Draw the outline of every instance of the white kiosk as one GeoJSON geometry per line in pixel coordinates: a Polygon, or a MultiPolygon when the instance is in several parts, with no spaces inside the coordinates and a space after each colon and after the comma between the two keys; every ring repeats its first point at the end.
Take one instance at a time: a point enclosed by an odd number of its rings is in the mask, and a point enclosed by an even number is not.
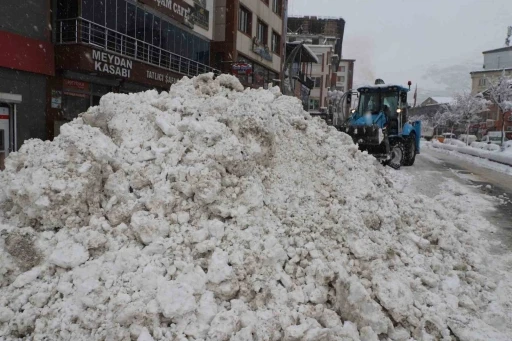
{"type": "Polygon", "coordinates": [[[0,93],[0,170],[4,170],[4,161],[11,151],[17,151],[17,143],[16,139],[17,127],[16,117],[17,111],[17,105],[22,102],[22,96],[17,94],[0,93]]]}

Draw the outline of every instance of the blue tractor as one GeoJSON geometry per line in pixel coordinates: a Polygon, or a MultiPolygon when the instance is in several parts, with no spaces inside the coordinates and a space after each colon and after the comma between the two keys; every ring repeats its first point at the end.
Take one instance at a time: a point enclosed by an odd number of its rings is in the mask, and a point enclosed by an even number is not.
{"type": "Polygon", "coordinates": [[[358,89],[359,104],[357,110],[352,110],[349,118],[344,122],[336,126],[337,129],[350,135],[361,150],[373,155],[385,165],[398,169],[402,166],[412,166],[415,161],[416,154],[420,154],[421,121],[409,122],[407,118],[407,95],[410,90],[410,81],[409,88],[398,85],[384,84],[383,80],[377,79],[374,86],[363,86],[358,89]]]}

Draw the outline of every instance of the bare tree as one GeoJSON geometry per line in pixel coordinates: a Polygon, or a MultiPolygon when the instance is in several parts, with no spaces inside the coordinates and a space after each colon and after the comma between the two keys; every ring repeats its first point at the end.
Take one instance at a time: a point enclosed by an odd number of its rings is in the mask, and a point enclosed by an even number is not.
{"type": "Polygon", "coordinates": [[[505,138],[505,133],[504,129],[505,125],[505,113],[510,110],[512,110],[512,78],[507,76],[504,69],[502,73],[496,82],[488,81],[491,85],[487,91],[492,102],[496,104],[501,114],[501,132],[502,146],[505,138]]]}
{"type": "MultiPolygon", "coordinates": [[[[468,92],[463,92],[456,95],[453,102],[448,105],[448,109],[450,114],[450,118],[454,121],[454,124],[462,124],[466,125],[466,134],[469,135],[469,130],[471,123],[477,121],[479,118],[479,114],[483,112],[488,111],[488,107],[490,102],[484,98],[482,94],[473,95],[468,92]]],[[[470,139],[467,138],[466,137],[466,145],[470,139]]]]}

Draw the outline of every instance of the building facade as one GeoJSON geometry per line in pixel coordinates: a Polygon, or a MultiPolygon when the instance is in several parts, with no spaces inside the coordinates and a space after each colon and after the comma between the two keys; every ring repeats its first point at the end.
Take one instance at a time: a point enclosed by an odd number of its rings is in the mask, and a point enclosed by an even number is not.
{"type": "Polygon", "coordinates": [[[56,74],[47,88],[47,100],[46,117],[49,138],[58,135],[60,126],[74,118],[89,107],[98,104],[100,97],[109,92],[136,92],[150,89],[165,90],[172,84],[184,76],[190,77],[207,72],[219,72],[210,67],[210,46],[213,35],[213,0],[176,0],[172,1],[136,0],[58,0],[54,27],[56,74]]]}
{"type": "Polygon", "coordinates": [[[314,88],[315,83],[312,76],[313,65],[320,63],[314,52],[305,45],[298,42],[293,42],[291,43],[286,43],[286,62],[283,71],[284,75],[284,83],[282,87],[283,94],[296,97],[301,100],[304,110],[308,111],[309,110],[311,90],[314,88]]]}
{"type": "Polygon", "coordinates": [[[244,86],[253,88],[266,87],[270,84],[278,84],[281,78],[281,72],[285,47],[285,42],[283,34],[283,29],[285,18],[286,0],[215,0],[215,24],[211,49],[212,59],[212,65],[223,72],[233,74],[238,77],[244,86]]]}
{"type": "Polygon", "coordinates": [[[54,50],[51,37],[51,5],[50,0],[42,0],[34,2],[30,2],[11,0],[2,0],[2,11],[0,11],[0,19],[2,23],[0,30],[0,169],[4,167],[4,159],[10,152],[18,150],[25,139],[32,138],[46,139],[45,118],[46,86],[48,81],[54,74],[54,50]],[[20,13],[24,14],[20,18],[20,13]]]}
{"type": "Polygon", "coordinates": [[[346,92],[345,91],[353,90],[353,83],[355,60],[353,59],[341,59],[339,65],[338,69],[335,73],[335,78],[333,81],[333,85],[335,82],[335,90],[346,92]]]}
{"type": "Polygon", "coordinates": [[[333,74],[332,57],[334,54],[334,49],[332,45],[307,45],[310,50],[317,56],[318,63],[312,65],[311,77],[314,82],[314,86],[311,91],[308,111],[313,114],[317,114],[321,112],[326,112],[328,104],[327,99],[327,93],[331,86],[332,74],[333,74]]]}
{"type": "MultiPolygon", "coordinates": [[[[496,82],[503,73],[508,77],[512,77],[512,47],[504,47],[483,52],[484,60],[483,69],[471,72],[472,88],[472,94],[482,93],[488,99],[487,91],[492,83],[496,82]]],[[[491,104],[487,112],[481,114],[483,120],[487,121],[485,125],[485,132],[490,131],[499,131],[502,127],[502,122],[508,139],[512,139],[512,134],[511,113],[506,113],[502,115],[497,105],[491,104]]]]}
{"type": "Polygon", "coordinates": [[[287,19],[287,33],[289,41],[293,41],[290,39],[306,40],[308,44],[317,45],[323,45],[332,44],[330,40],[334,39],[334,53],[341,58],[343,54],[343,42],[345,25],[345,21],[343,18],[335,17],[300,16],[294,16],[287,19]],[[311,38],[311,42],[307,41],[311,38]]]}
{"type": "Polygon", "coordinates": [[[2,24],[0,31],[0,169],[9,152],[16,151],[27,138],[51,139],[57,135],[61,125],[72,120],[91,106],[99,104],[100,97],[109,92],[121,92],[128,93],[151,89],[166,90],[180,78],[208,72],[220,73],[210,66],[210,52],[213,35],[214,0],[178,0],[168,1],[146,0],[55,0],[25,1],[3,0],[0,15],[2,24]]]}

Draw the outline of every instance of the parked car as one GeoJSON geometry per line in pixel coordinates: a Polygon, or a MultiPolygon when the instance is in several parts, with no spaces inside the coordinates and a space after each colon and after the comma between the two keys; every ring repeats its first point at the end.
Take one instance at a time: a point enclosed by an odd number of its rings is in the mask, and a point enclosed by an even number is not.
{"type": "Polygon", "coordinates": [[[458,137],[455,134],[451,133],[443,133],[442,136],[446,139],[455,139],[458,137]]]}
{"type": "MultiPolygon", "coordinates": [[[[502,132],[496,131],[492,131],[487,134],[488,135],[483,136],[480,142],[489,143],[499,145],[503,144],[502,143],[502,132]]],[[[505,138],[505,142],[506,141],[509,139],[505,138]]]]}
{"type": "Polygon", "coordinates": [[[471,135],[463,134],[459,136],[459,140],[468,144],[472,144],[473,142],[477,141],[477,136],[475,135],[471,135]]]}

